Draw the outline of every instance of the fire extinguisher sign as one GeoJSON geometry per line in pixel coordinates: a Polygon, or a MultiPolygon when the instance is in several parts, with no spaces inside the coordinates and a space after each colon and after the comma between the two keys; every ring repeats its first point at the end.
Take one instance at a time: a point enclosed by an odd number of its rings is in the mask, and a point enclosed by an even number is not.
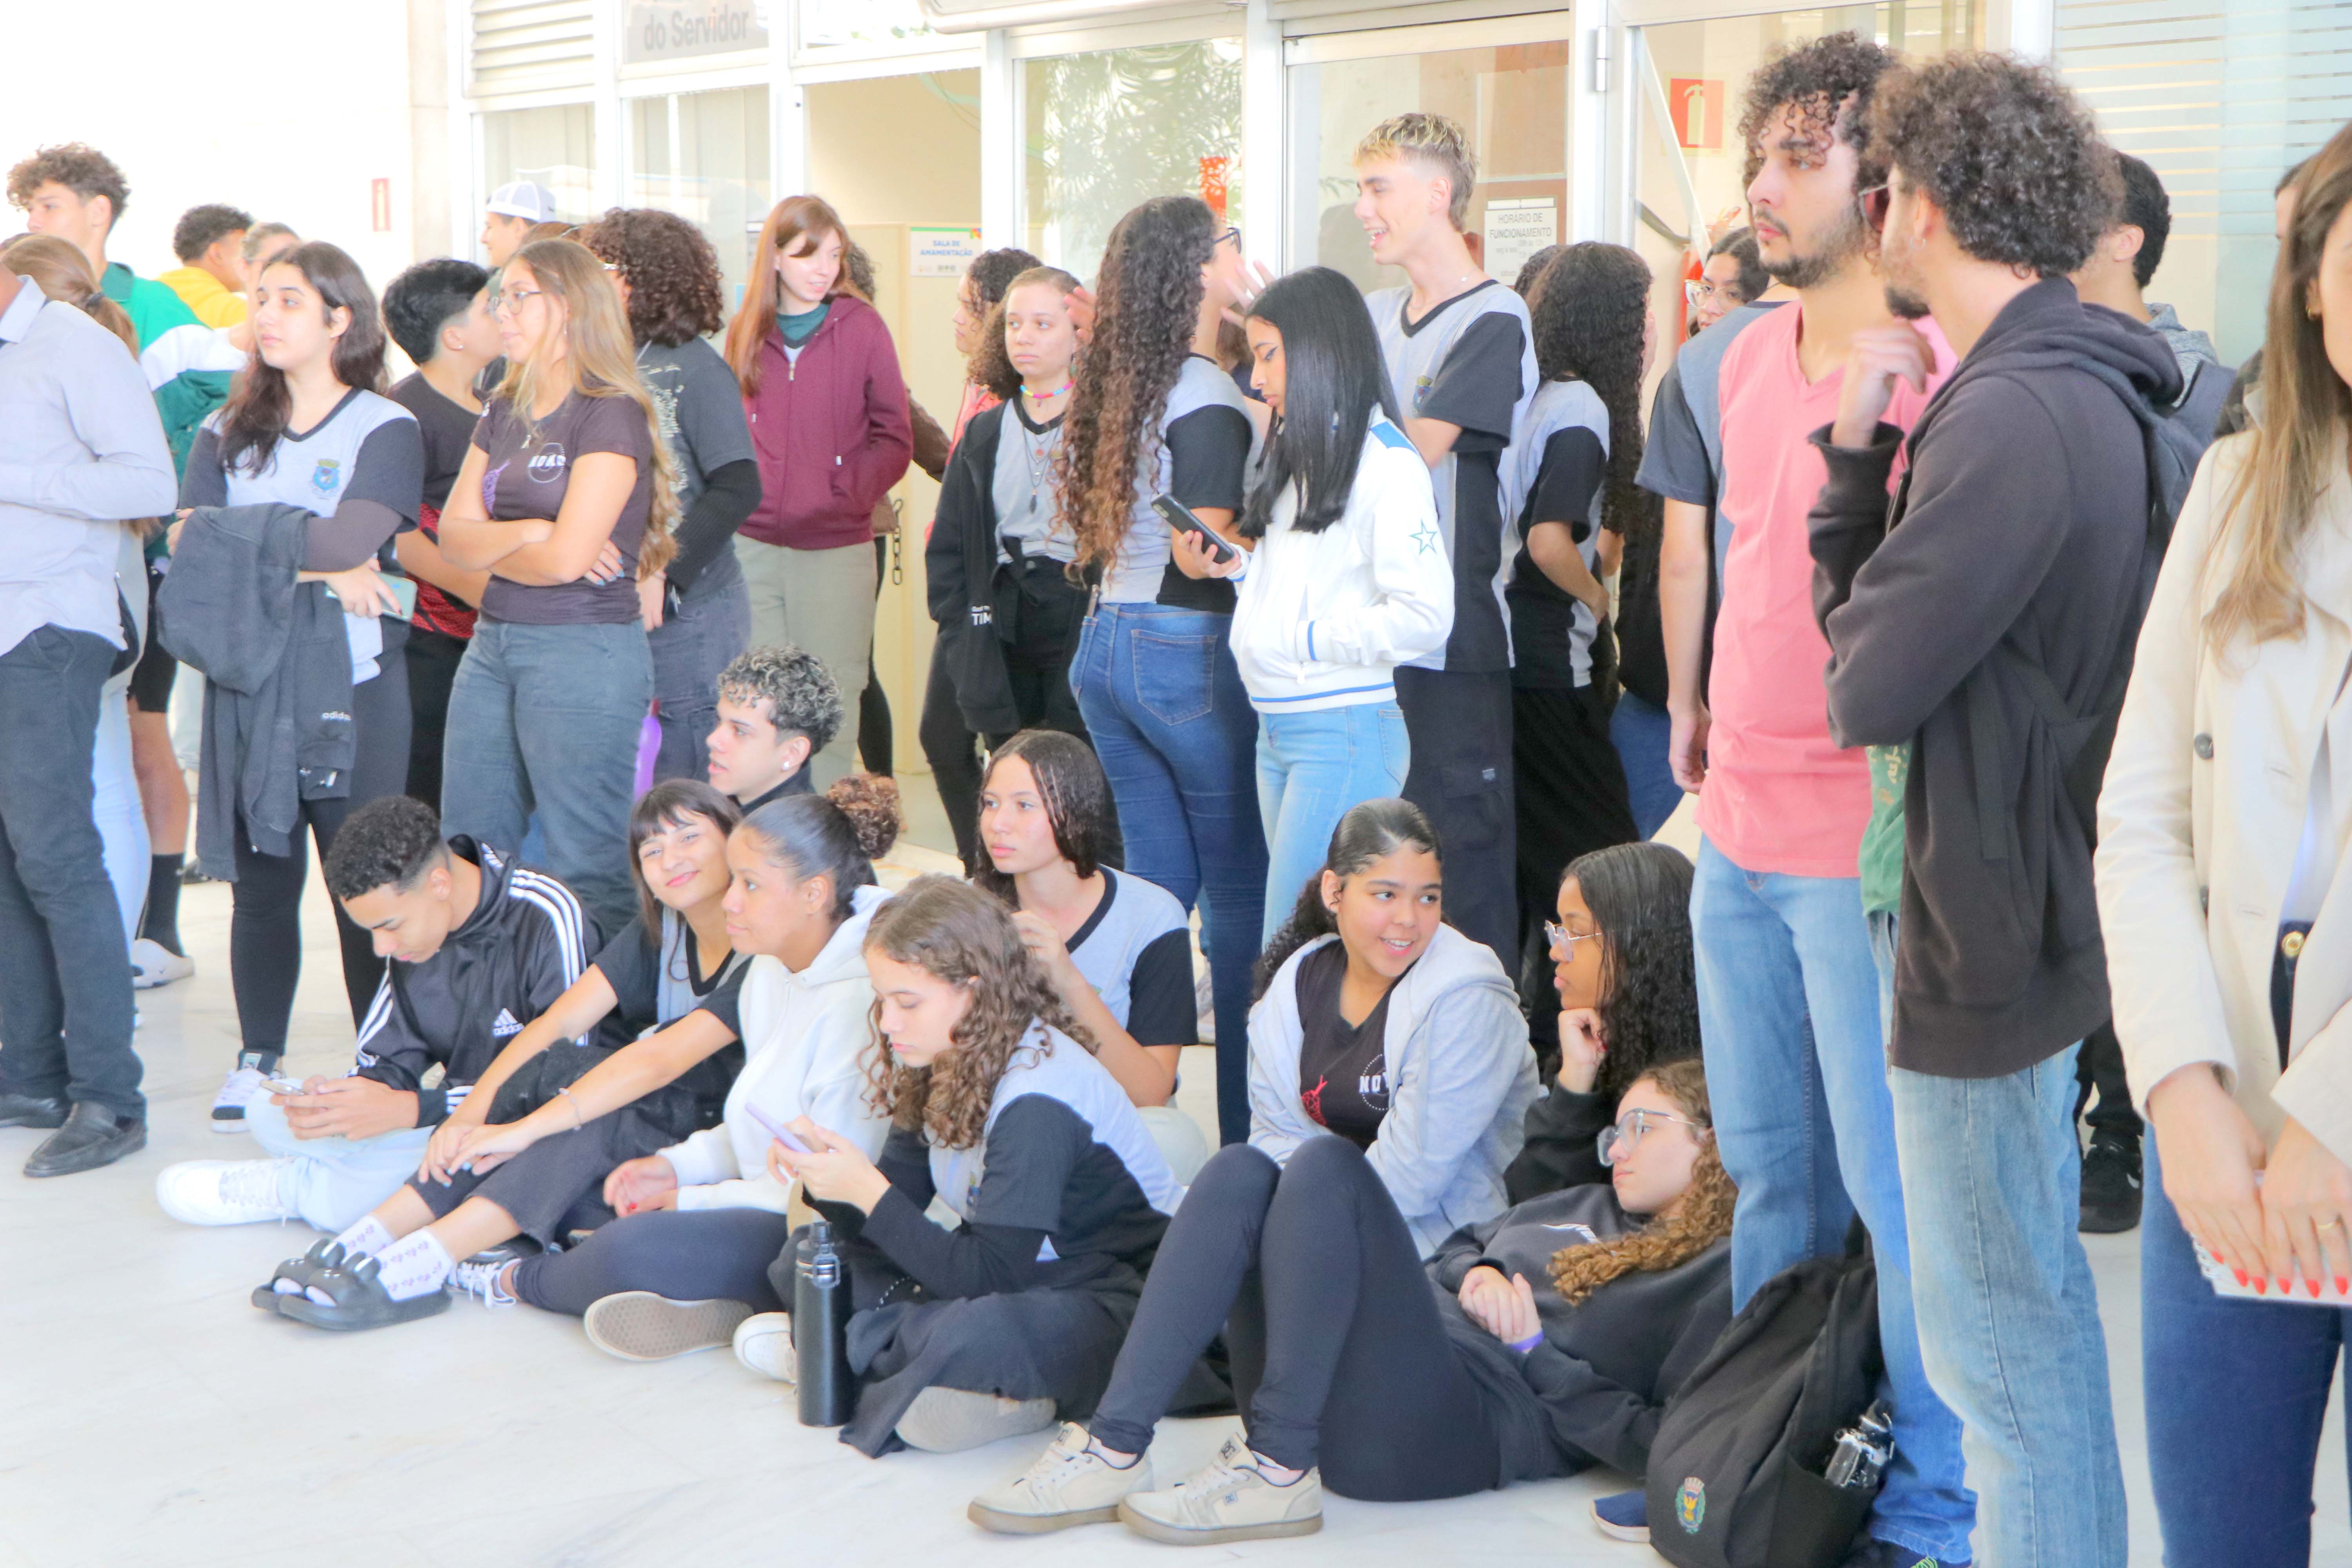
{"type": "Polygon", "coordinates": [[[1725,99],[1725,83],[1719,79],[1675,78],[1669,80],[1667,98],[1678,145],[1687,151],[1719,151],[1723,145],[1725,99]]]}

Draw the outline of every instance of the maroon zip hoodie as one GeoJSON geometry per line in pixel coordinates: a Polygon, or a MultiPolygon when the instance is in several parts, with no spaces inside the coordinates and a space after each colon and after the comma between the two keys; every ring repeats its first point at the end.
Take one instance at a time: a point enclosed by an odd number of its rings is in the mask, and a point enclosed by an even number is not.
{"type": "Polygon", "coordinates": [[[803,550],[827,549],[871,542],[875,507],[907,471],[912,450],[907,394],[890,334],[878,313],[860,300],[845,295],[832,299],[826,318],[793,361],[786,353],[780,331],[771,326],[761,346],[761,389],[744,400],[759,465],[762,497],[739,531],[761,542],[803,550]]]}

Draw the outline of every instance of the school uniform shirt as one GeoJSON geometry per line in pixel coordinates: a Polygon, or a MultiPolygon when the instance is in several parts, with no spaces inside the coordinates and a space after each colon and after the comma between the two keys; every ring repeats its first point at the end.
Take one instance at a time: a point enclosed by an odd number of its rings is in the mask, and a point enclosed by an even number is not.
{"type": "Polygon", "coordinates": [[[1004,563],[1013,559],[1011,545],[1017,542],[1024,559],[1046,558],[1066,563],[1076,558],[1076,539],[1055,507],[1052,471],[1060,446],[1065,413],[1041,423],[1031,418],[1023,397],[1016,396],[1004,405],[1010,414],[998,432],[990,491],[996,518],[997,560],[1004,563]]]}
{"type": "Polygon", "coordinates": [[[617,395],[592,397],[576,391],[531,429],[522,412],[501,399],[489,402],[470,439],[487,454],[481,499],[491,521],[556,520],[567,494],[572,464],[584,456],[610,453],[628,458],[635,464],[635,481],[609,536],[622,558],[622,572],[613,582],[598,585],[584,579],[551,586],[528,585],[492,575],[478,610],[491,620],[540,625],[627,624],[641,618],[635,570],[648,516],[654,467],[652,434],[642,408],[631,398],[617,395]]]}
{"type": "MultiPolygon", "coordinates": [[[[740,988],[747,955],[730,951],[708,975],[702,972],[689,925],[673,910],[663,907],[656,932],[638,916],[592,961],[615,993],[616,1005],[599,1031],[600,1042],[616,1048],[664,1028],[698,1008],[721,1013],[734,1029],[734,994],[740,988]]],[[[688,1070],[668,1088],[678,1089],[715,1116],[741,1066],[744,1053],[738,1044],[721,1049],[688,1070]]]]}
{"type": "Polygon", "coordinates": [[[1432,469],[1440,532],[1451,567],[1454,608],[1451,631],[1443,647],[1409,662],[1416,668],[1491,673],[1509,668],[1512,657],[1503,593],[1517,541],[1506,510],[1501,463],[1538,380],[1528,309],[1517,292],[1490,279],[1436,305],[1417,321],[1409,320],[1410,285],[1377,291],[1366,298],[1393,389],[1407,416],[1444,421],[1462,427],[1450,454],[1432,469]]]}
{"type": "Polygon", "coordinates": [[[1198,1016],[1190,929],[1182,905],[1158,885],[1104,866],[1105,889],[1097,906],[1066,945],[1073,963],[1115,1018],[1140,1046],[1187,1046],[1198,1043],[1198,1016]]]}
{"type": "MultiPolygon", "coordinates": [[[[1595,390],[1581,380],[1547,382],[1531,400],[1523,431],[1506,460],[1513,469],[1512,493],[1524,498],[1515,520],[1522,541],[1538,522],[1566,523],[1580,558],[1597,579],[1601,575],[1600,537],[1610,442],[1609,413],[1595,390]]],[[[1515,688],[1556,689],[1584,688],[1591,682],[1599,622],[1591,609],[1549,579],[1523,542],[1514,562],[1507,599],[1512,616],[1515,688]]]]}
{"type": "MultiPolygon", "coordinates": [[[[389,395],[412,414],[418,425],[424,449],[422,504],[416,519],[419,531],[436,543],[439,517],[471,447],[472,433],[480,416],[448,398],[420,374],[413,374],[394,385],[389,395]]],[[[416,626],[462,639],[471,637],[478,611],[421,578],[417,582],[417,607],[411,623],[416,626]]]]}
{"type": "MultiPolygon", "coordinates": [[[[231,468],[223,459],[220,413],[206,417],[190,451],[181,489],[182,508],[283,504],[314,512],[302,568],[310,571],[344,571],[373,558],[383,561],[394,532],[415,522],[421,506],[425,456],[418,422],[405,407],[385,396],[353,387],[309,431],[282,433],[258,470],[249,468],[250,453],[231,468]]],[[[355,685],[376,676],[384,647],[382,617],[344,616],[355,685]]]]}
{"type": "Polygon", "coordinates": [[[479,902],[431,957],[419,963],[391,961],[359,1031],[353,1074],[417,1094],[417,1127],[436,1126],[467,1098],[474,1082],[511,1039],[577,981],[597,934],[594,923],[567,886],[551,876],[514,865],[499,852],[464,835],[447,839],[448,852],[478,867],[482,879],[479,902]],[[423,1082],[436,1065],[444,1075],[435,1087],[423,1082]]]}
{"type": "Polygon", "coordinates": [[[1391,1102],[1385,1057],[1385,1037],[1392,985],[1360,1023],[1349,1026],[1340,1012],[1340,994],[1347,966],[1345,949],[1336,942],[1311,952],[1296,971],[1297,1001],[1302,1029],[1298,1066],[1300,1105],[1311,1121],[1367,1151],[1374,1143],[1391,1102]]]}
{"type": "Polygon", "coordinates": [[[1444,568],[1430,470],[1404,434],[1376,409],[1372,414],[1342,515],[1316,533],[1297,530],[1298,486],[1286,485],[1271,507],[1266,531],[1241,574],[1230,647],[1254,708],[1265,713],[1312,711],[1396,700],[1393,669],[1444,645],[1455,611],[1444,568]]]}
{"type": "Polygon", "coordinates": [[[862,1221],[862,1235],[937,1300],[1084,1283],[1115,1263],[1145,1272],[1182,1193],[1124,1090],[1086,1047],[1041,1022],[1034,1023],[995,1088],[980,1144],[964,1150],[935,1147],[919,1129],[893,1128],[879,1163],[892,1188],[862,1221]],[[924,1209],[936,1195],[961,1222],[950,1232],[925,1218],[924,1209]]]}
{"type": "Polygon", "coordinates": [[[1232,613],[1235,591],[1228,581],[1188,578],[1175,566],[1171,556],[1169,526],[1150,503],[1159,495],[1167,493],[1189,508],[1241,510],[1255,432],[1232,379],[1210,359],[1194,353],[1184,361],[1161,412],[1157,437],[1145,443],[1134,511],[1125,536],[1104,574],[1098,596],[1105,603],[1152,603],[1223,614],[1232,613]]]}

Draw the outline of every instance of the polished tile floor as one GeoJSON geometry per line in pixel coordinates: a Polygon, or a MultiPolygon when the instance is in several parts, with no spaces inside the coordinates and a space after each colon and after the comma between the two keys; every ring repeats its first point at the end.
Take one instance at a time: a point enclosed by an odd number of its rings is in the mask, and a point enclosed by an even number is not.
{"type": "MultiPolygon", "coordinates": [[[[1043,1436],[949,1458],[908,1453],[872,1462],[795,1421],[789,1389],[751,1378],[721,1352],[652,1365],[621,1364],[593,1352],[571,1319],[459,1303],[437,1319],[349,1339],[309,1331],[251,1310],[246,1292],[311,1238],[300,1226],[200,1231],[173,1224],[153,1205],[153,1173],[173,1159],[246,1155],[249,1142],[208,1131],[205,1109],[236,1047],[226,961],[228,889],[188,889],[182,923],[200,968],[194,979],[142,996],[152,1139],[148,1151],[105,1171],[36,1184],[14,1173],[39,1134],[0,1131],[0,1565],[383,1565],[827,1563],[875,1567],[1168,1561],[1168,1551],[1106,1526],[1031,1540],[985,1536],[962,1517],[971,1493],[1027,1462],[1043,1436]]],[[[1319,1536],[1225,1549],[1214,1555],[1367,1568],[1448,1561],[1639,1565],[1654,1555],[1596,1536],[1584,1515],[1588,1498],[1622,1484],[1605,1473],[1445,1503],[1381,1506],[1332,1500],[1319,1536]]],[[[2159,1563],[2141,1443],[2135,1247],[2126,1237],[2094,1239],[2132,1497],[2133,1564],[2159,1563]]],[[[302,1071],[341,1070],[351,1045],[325,900],[314,879],[292,1064],[302,1071]]],[[[2340,1411],[2320,1471],[2320,1563],[2352,1568],[2340,1411]]],[[[1166,1422],[1154,1451],[1163,1473],[1181,1474],[1209,1458],[1230,1422],[1166,1422]]],[[[1187,1076],[1189,1099],[1212,1079],[1206,1057],[1187,1076]]],[[[900,869],[940,862],[909,848],[900,869]]]]}

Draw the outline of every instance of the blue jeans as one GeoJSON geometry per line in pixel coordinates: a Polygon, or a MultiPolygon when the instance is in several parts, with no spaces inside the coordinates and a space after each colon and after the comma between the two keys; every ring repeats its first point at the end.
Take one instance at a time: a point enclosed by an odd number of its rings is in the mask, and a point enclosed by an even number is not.
{"type": "Polygon", "coordinates": [[[716,726],[717,683],[721,671],[749,646],[751,605],[741,570],[730,552],[714,557],[662,626],[647,634],[661,735],[653,777],[658,782],[678,778],[706,782],[709,736],[716,726]]]}
{"type": "Polygon", "coordinates": [[[545,835],[547,868],[575,893],[604,935],[618,935],[637,911],[627,847],[627,820],[634,799],[637,743],[653,694],[652,661],[642,623],[544,626],[500,622],[479,620],[452,687],[445,741],[443,831],[473,836],[502,849],[518,850],[534,812],[545,835]]]}
{"type": "MultiPolygon", "coordinates": [[[[1920,1338],[1930,1377],[1965,1425],[1969,1472],[1981,1498],[1981,1563],[1988,1568],[2125,1568],[2127,1524],[2102,1329],[2092,1276],[2078,1236],[2080,1152],[2074,1124],[2074,1047],[2031,1068],[1993,1079],[1943,1079],[1896,1068],[1889,1070],[1915,1264],[1920,1338]]],[[[2266,1453],[2268,1443],[2251,1436],[2225,1439],[2266,1453]]],[[[2256,1429],[2227,1421],[2206,1436],[2256,1429]]]]}
{"type": "Polygon", "coordinates": [[[1627,690],[1621,692],[1611,718],[1611,736],[1624,771],[1632,809],[1639,834],[1645,839],[1654,835],[1680,805],[1685,793],[1674,777],[1668,758],[1672,718],[1665,709],[1627,690]]]}
{"type": "Polygon", "coordinates": [[[1346,811],[1366,800],[1400,795],[1409,765],[1409,744],[1402,710],[1392,701],[1300,712],[1260,712],[1256,752],[1257,801],[1269,851],[1263,940],[1268,940],[1288,916],[1305,883],[1323,867],[1333,830],[1346,811]]]}
{"type": "Polygon", "coordinates": [[[1237,1142],[1248,1137],[1247,1037],[1251,979],[1266,898],[1267,856],[1254,778],[1257,725],[1229,648],[1230,616],[1147,604],[1104,604],[1084,622],[1070,681],[1118,807],[1129,872],[1164,888],[1190,910],[1198,900],[1214,998],[1220,1142],[1237,1142]]]}
{"type": "Polygon", "coordinates": [[[1912,1259],[1878,1008],[1878,984],[1857,879],[1746,872],[1703,839],[1690,906],[1705,1059],[1721,1159],[1738,1188],[1731,1249],[1735,1310],[1776,1274],[1803,1258],[1838,1253],[1857,1209],[1873,1239],[1878,1270],[1880,1324],[1897,1451],[1869,1526],[1871,1535],[1948,1563],[1967,1562],[1975,1500],[1964,1484],[1959,1423],[1929,1383],[1913,1316],[1912,1259]]]}
{"type": "MultiPolygon", "coordinates": [[[[2172,1568],[2303,1568],[2310,1562],[2314,1479],[2330,1390],[2342,1346],[2352,1334],[2352,1311],[2220,1298],[2198,1270],[2190,1241],[2164,1192],[2156,1140],[2145,1142],[2146,1179],[2141,1233],[2142,1351],[2147,1444],[2165,1563],[2172,1568]]],[[[2352,1358],[2346,1359],[2347,1398],[2352,1398],[2352,1358]]]]}

